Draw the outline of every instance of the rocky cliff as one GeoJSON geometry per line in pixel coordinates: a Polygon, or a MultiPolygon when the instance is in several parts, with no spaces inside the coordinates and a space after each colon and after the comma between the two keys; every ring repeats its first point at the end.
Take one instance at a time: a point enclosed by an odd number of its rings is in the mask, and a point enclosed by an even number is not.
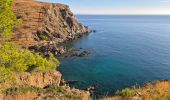
{"type": "Polygon", "coordinates": [[[13,77],[14,79],[9,81],[1,82],[0,85],[0,100],[88,100],[90,95],[89,92],[85,91],[82,91],[77,89],[71,88],[65,84],[63,83],[65,82],[61,81],[61,75],[59,71],[53,70],[54,71],[46,72],[42,73],[42,72],[37,73],[35,72],[31,73],[27,72],[21,73],[12,73],[14,74],[13,77]]]}
{"type": "Polygon", "coordinates": [[[6,80],[8,81],[2,82],[0,84],[0,91],[8,88],[12,86],[25,85],[36,86],[34,87],[44,88],[46,86],[53,84],[57,86],[59,86],[61,80],[61,76],[62,76],[60,72],[55,70],[48,72],[41,73],[43,72],[36,73],[36,72],[31,73],[27,72],[20,73],[16,72],[13,72],[13,79],[10,81],[6,80]]]}
{"type": "Polygon", "coordinates": [[[39,2],[31,0],[15,0],[14,7],[13,9],[17,16],[17,18],[21,18],[23,20],[23,24],[17,29],[16,29],[14,33],[15,33],[13,40],[14,41],[18,43],[22,46],[24,47],[28,47],[36,45],[46,45],[53,44],[55,45],[65,41],[70,40],[76,39],[82,36],[83,34],[88,33],[91,31],[85,26],[78,22],[76,18],[70,10],[68,6],[66,5],[55,3],[47,3],[39,2]]]}

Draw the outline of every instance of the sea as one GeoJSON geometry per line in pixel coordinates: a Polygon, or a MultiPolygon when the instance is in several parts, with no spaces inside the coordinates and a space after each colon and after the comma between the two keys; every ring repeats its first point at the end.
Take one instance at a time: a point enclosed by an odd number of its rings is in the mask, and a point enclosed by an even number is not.
{"type": "Polygon", "coordinates": [[[76,80],[80,81],[70,86],[79,89],[85,89],[92,86],[96,89],[94,93],[95,96],[101,96],[114,95],[117,91],[128,87],[137,86],[143,86],[145,83],[152,82],[159,80],[170,80],[170,15],[76,15],[77,19],[82,23],[92,29],[97,31],[88,34],[77,40],[67,42],[66,48],[81,48],[81,51],[90,50],[92,53],[84,57],[78,57],[60,58],[61,65],[58,69],[62,74],[62,76],[66,81],[71,80],[76,80]]]}

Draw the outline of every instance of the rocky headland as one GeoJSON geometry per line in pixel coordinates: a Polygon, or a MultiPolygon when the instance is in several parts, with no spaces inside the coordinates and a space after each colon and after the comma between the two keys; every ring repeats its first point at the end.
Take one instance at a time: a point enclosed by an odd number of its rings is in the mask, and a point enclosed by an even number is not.
{"type": "MultiPolygon", "coordinates": [[[[39,53],[47,58],[47,60],[50,55],[51,52],[56,56],[63,54],[65,50],[60,44],[64,42],[76,39],[92,31],[87,27],[78,22],[78,21],[71,11],[67,5],[60,4],[56,3],[46,3],[33,0],[14,0],[13,11],[16,15],[17,19],[22,19],[22,23],[19,27],[15,28],[13,32],[14,32],[13,37],[11,42],[14,42],[24,49],[27,48],[34,53],[38,52],[39,53]]],[[[0,82],[0,100],[57,100],[89,100],[90,94],[88,91],[84,91],[68,87],[68,83],[63,80],[60,72],[56,70],[50,70],[52,71],[38,72],[31,72],[27,71],[23,72],[12,71],[12,79],[0,82]]]]}
{"type": "MultiPolygon", "coordinates": [[[[65,53],[65,50],[60,44],[66,41],[76,39],[92,31],[87,27],[78,22],[76,18],[70,10],[68,6],[66,5],[55,3],[47,3],[30,0],[15,0],[13,9],[18,19],[22,19],[22,25],[14,30],[14,36],[12,39],[12,41],[18,44],[23,48],[27,48],[33,52],[38,52],[48,58],[50,52],[57,56],[64,53],[66,57],[75,57],[73,56],[83,57],[91,53],[88,49],[87,51],[79,52],[76,50],[70,50],[69,52],[65,53]]],[[[96,87],[91,87],[87,88],[87,91],[80,90],[78,89],[70,88],[68,84],[74,83],[79,80],[74,80],[66,82],[62,79],[62,76],[60,72],[56,70],[49,70],[51,71],[39,72],[27,72],[27,71],[20,73],[13,70],[11,74],[13,75],[12,79],[5,81],[0,81],[0,100],[89,100],[94,99],[98,100],[100,98],[91,98],[89,94],[94,92],[96,87]]],[[[118,92],[115,96],[111,97],[106,97],[100,99],[102,100],[161,100],[163,97],[163,100],[169,100],[170,96],[170,81],[159,81],[151,84],[147,84],[143,87],[136,87],[123,89],[123,90],[118,92]]],[[[8,72],[4,74],[8,74],[8,72]]]]}
{"type": "Polygon", "coordinates": [[[17,18],[19,18],[23,20],[23,22],[21,26],[14,31],[15,35],[14,36],[13,41],[17,42],[20,46],[28,48],[33,51],[37,52],[38,51],[43,53],[43,55],[47,55],[49,50],[50,51],[55,55],[59,55],[63,53],[64,53],[64,49],[62,46],[58,46],[62,43],[66,41],[76,39],[92,31],[88,28],[89,27],[83,25],[77,21],[76,17],[73,14],[68,6],[66,5],[55,3],[48,3],[40,2],[32,0],[15,0],[13,10],[16,14],[17,18]]]}

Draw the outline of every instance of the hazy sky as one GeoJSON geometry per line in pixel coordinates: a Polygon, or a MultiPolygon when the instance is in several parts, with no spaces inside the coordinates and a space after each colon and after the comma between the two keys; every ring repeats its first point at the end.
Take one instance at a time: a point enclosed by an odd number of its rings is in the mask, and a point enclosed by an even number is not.
{"type": "Polygon", "coordinates": [[[40,1],[50,2],[61,3],[69,5],[72,11],[76,14],[170,14],[170,0],[42,0],[40,1]]]}

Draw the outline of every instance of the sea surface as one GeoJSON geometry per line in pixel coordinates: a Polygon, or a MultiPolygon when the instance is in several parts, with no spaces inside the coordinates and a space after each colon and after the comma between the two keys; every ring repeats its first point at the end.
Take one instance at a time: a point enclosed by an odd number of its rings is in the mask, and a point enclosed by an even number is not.
{"type": "Polygon", "coordinates": [[[89,55],[81,58],[79,57],[64,58],[60,59],[61,65],[59,68],[65,80],[79,80],[79,82],[73,85],[73,87],[84,89],[90,86],[95,86],[97,90],[96,89],[95,95],[112,95],[118,90],[136,85],[142,85],[147,82],[158,80],[170,80],[170,16],[162,16],[158,15],[152,16],[144,15],[146,16],[128,15],[78,15],[77,17],[80,22],[92,29],[96,30],[96,33],[91,33],[75,41],[70,42],[67,44],[67,48],[82,48],[82,50],[90,50],[92,53],[89,55]]]}

